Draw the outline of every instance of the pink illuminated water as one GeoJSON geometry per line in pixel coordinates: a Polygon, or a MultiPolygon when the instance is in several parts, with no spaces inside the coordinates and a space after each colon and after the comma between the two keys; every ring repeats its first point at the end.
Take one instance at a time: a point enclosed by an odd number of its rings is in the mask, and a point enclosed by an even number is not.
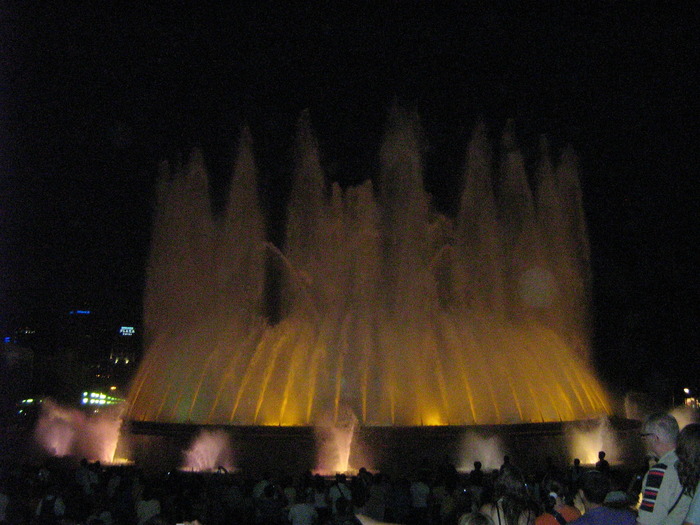
{"type": "Polygon", "coordinates": [[[182,470],[197,472],[215,472],[223,467],[227,471],[233,471],[235,466],[233,459],[233,455],[229,436],[224,430],[210,431],[200,431],[195,438],[188,450],[184,451],[184,461],[182,466],[182,470]]]}
{"type": "Polygon", "coordinates": [[[34,434],[36,440],[47,453],[57,457],[73,456],[106,463],[112,463],[115,459],[115,453],[120,437],[120,432],[122,421],[119,408],[103,411],[99,414],[89,414],[77,409],[63,407],[50,400],[45,400],[42,404],[40,416],[36,425],[34,434]]]}

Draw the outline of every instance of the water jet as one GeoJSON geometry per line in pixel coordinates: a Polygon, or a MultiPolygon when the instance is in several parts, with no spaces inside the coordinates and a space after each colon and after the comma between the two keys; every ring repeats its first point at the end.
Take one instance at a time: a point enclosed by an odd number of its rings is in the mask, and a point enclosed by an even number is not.
{"type": "Polygon", "coordinates": [[[497,161],[484,127],[478,125],[468,146],[458,214],[450,218],[434,210],[424,184],[418,120],[396,109],[390,116],[380,155],[377,180],[346,188],[327,184],[308,115],[301,116],[297,137],[295,179],[287,207],[285,245],[274,246],[266,240],[265,213],[260,204],[251,134],[242,132],[226,209],[221,216],[212,214],[207,173],[201,154],[194,154],[184,169],[162,166],[144,304],[146,351],[130,391],[127,417],[135,424],[227,426],[253,428],[339,426],[346,409],[356,416],[359,434],[374,428],[430,428],[570,422],[610,415],[610,403],[592,368],[588,354],[589,250],[575,155],[567,149],[555,165],[544,141],[535,175],[530,177],[510,129],[505,131],[497,161]],[[280,303],[280,319],[274,322],[264,316],[270,266],[277,272],[274,292],[280,303]]]}

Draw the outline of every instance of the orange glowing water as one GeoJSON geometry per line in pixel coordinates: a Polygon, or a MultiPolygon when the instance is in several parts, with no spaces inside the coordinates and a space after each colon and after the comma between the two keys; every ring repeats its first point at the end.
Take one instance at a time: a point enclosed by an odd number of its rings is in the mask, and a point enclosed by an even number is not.
{"type": "Polygon", "coordinates": [[[453,220],[434,211],[424,187],[418,124],[398,111],[392,115],[380,154],[381,170],[375,187],[371,182],[342,190],[335,184],[328,196],[317,147],[307,120],[302,118],[298,134],[296,178],[287,209],[287,237],[283,250],[266,242],[263,215],[257,197],[256,172],[249,133],[243,133],[224,217],[212,216],[208,193],[208,179],[201,156],[195,154],[185,169],[174,173],[165,165],[159,191],[145,301],[146,353],[130,392],[128,418],[139,421],[256,425],[311,425],[350,410],[362,425],[459,425],[579,420],[611,413],[607,399],[588,362],[586,317],[588,304],[589,254],[575,157],[566,150],[555,167],[544,143],[532,191],[523,158],[507,131],[496,163],[483,127],[477,128],[467,150],[459,212],[453,220]],[[279,272],[282,319],[273,325],[262,316],[267,263],[279,272]]]}

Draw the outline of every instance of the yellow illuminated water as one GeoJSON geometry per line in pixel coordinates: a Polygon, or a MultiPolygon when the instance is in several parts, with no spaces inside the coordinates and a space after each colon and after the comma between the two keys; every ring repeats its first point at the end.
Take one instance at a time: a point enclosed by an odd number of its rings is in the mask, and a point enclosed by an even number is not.
{"type": "Polygon", "coordinates": [[[336,185],[327,193],[319,153],[307,120],[302,119],[298,133],[296,179],[287,208],[287,237],[283,248],[266,243],[264,217],[257,200],[256,171],[249,134],[243,133],[224,217],[212,217],[208,196],[208,179],[201,157],[195,154],[184,170],[163,169],[147,277],[145,305],[146,352],[129,395],[129,418],[139,421],[249,425],[311,425],[352,412],[361,425],[460,425],[580,420],[611,413],[607,398],[588,361],[587,319],[589,275],[588,247],[575,157],[566,150],[555,166],[544,143],[532,189],[520,154],[507,131],[495,156],[482,126],[477,128],[467,149],[458,216],[450,219],[432,210],[424,185],[417,125],[413,118],[394,112],[381,149],[379,180],[342,190],[336,185]],[[280,297],[282,320],[272,325],[262,316],[267,265],[276,268],[282,278],[272,292],[280,297]]]}

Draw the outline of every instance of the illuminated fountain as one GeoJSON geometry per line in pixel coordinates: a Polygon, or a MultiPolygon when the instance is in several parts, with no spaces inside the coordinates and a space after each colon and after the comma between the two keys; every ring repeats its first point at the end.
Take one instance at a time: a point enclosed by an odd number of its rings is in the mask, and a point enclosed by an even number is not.
{"type": "Polygon", "coordinates": [[[337,472],[348,473],[350,468],[350,457],[357,424],[357,419],[353,412],[348,409],[339,419],[328,418],[315,423],[316,442],[318,451],[317,456],[316,472],[323,475],[332,475],[337,472]]]}
{"type": "Polygon", "coordinates": [[[467,432],[464,437],[461,444],[459,457],[460,461],[456,468],[463,472],[468,472],[472,470],[476,461],[481,462],[485,471],[497,469],[502,465],[505,453],[500,439],[497,435],[483,436],[473,432],[467,432]]]}
{"type": "Polygon", "coordinates": [[[287,208],[287,235],[283,250],[266,242],[264,216],[259,204],[250,134],[243,132],[225,211],[221,217],[212,215],[206,171],[201,155],[194,154],[185,169],[163,167],[147,279],[145,303],[146,352],[130,393],[128,418],[136,422],[236,425],[314,426],[329,413],[336,423],[350,410],[361,427],[508,424],[589,419],[611,413],[608,401],[588,362],[587,313],[589,276],[589,255],[575,156],[567,149],[554,167],[544,143],[532,192],[521,155],[509,130],[504,133],[498,162],[494,162],[484,127],[478,126],[468,147],[459,213],[453,220],[434,211],[424,187],[418,122],[397,111],[392,114],[380,153],[380,172],[377,181],[343,189],[337,184],[327,187],[308,118],[301,118],[297,140],[296,177],[287,208]],[[263,303],[270,293],[279,297],[281,320],[273,324],[263,316],[263,303]],[[277,277],[270,282],[266,267],[275,269],[277,277]]]}
{"type": "Polygon", "coordinates": [[[100,461],[104,464],[111,464],[125,462],[122,458],[115,457],[119,440],[122,421],[119,407],[113,407],[98,414],[89,414],[77,409],[62,406],[46,398],[41,407],[41,412],[34,431],[35,440],[49,455],[57,457],[74,456],[80,458],[85,458],[91,461],[100,461]]]}
{"type": "Polygon", "coordinates": [[[589,421],[584,424],[570,425],[565,425],[565,433],[568,443],[568,447],[571,458],[579,458],[584,465],[594,465],[598,460],[598,452],[605,451],[607,460],[612,464],[619,463],[621,453],[619,440],[607,417],[589,421]]]}
{"type": "Polygon", "coordinates": [[[229,471],[234,470],[233,454],[231,448],[230,439],[227,433],[223,430],[213,431],[202,430],[196,437],[189,448],[184,453],[184,462],[181,470],[196,472],[216,472],[222,469],[229,471]]]}

